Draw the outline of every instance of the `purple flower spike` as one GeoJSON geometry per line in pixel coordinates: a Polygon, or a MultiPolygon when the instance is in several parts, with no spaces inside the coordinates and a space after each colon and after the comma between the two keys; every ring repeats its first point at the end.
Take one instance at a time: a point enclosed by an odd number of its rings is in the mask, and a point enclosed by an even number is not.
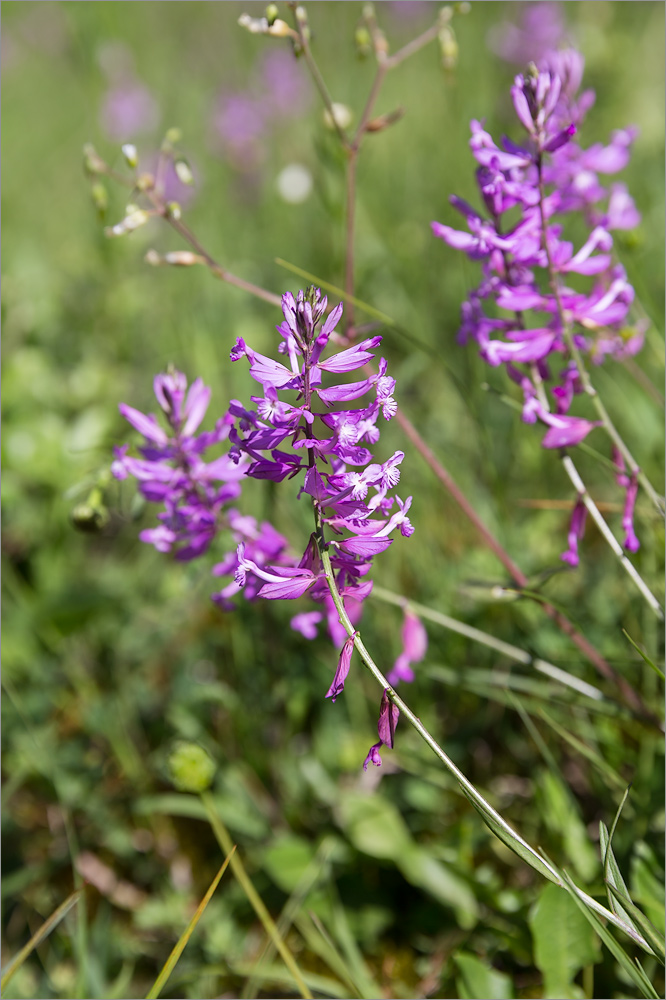
{"type": "Polygon", "coordinates": [[[343,690],[345,681],[349,672],[354,646],[356,632],[353,636],[348,637],[343,646],[334,678],[325,697],[331,698],[334,703],[343,690]]]}
{"type": "Polygon", "coordinates": [[[561,559],[573,567],[577,567],[579,563],[578,544],[584,534],[587,510],[581,498],[579,498],[574,507],[571,518],[568,539],[568,549],[561,555],[561,559]]]}

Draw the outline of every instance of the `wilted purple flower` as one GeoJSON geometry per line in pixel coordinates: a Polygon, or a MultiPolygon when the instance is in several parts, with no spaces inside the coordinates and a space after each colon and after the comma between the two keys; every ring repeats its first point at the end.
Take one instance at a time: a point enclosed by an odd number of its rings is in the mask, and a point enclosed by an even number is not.
{"type": "Polygon", "coordinates": [[[368,764],[371,763],[376,766],[381,766],[382,760],[379,752],[382,746],[394,747],[394,736],[399,717],[399,709],[388,697],[388,690],[384,689],[380,706],[378,725],[379,742],[370,748],[363,765],[363,769],[367,770],[368,764]]]}
{"type": "Polygon", "coordinates": [[[355,634],[347,638],[343,646],[336,671],[332,682],[326,695],[327,698],[331,698],[333,703],[343,690],[345,681],[349,672],[354,645],[355,634]]]}

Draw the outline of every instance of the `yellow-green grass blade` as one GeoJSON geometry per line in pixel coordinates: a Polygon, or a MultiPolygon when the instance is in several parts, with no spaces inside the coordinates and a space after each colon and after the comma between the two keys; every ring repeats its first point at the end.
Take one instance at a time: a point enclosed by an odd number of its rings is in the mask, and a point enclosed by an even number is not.
{"type": "Polygon", "coordinates": [[[177,942],[147,996],[145,1000],[156,1000],[174,969],[204,912],[236,850],[236,846],[234,844],[217,873],[184,932],[177,942]]]}
{"type": "Polygon", "coordinates": [[[25,961],[38,944],[48,936],[77,902],[82,893],[82,889],[77,889],[52,913],[14,958],[8,964],[0,980],[0,989],[4,990],[12,977],[25,961]]]}

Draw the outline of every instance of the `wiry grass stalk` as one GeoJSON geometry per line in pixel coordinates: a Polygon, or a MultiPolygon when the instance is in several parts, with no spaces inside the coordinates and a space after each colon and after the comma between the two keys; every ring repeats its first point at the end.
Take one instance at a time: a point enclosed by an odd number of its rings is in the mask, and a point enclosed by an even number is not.
{"type": "MultiPolygon", "coordinates": [[[[454,777],[463,791],[480,813],[492,832],[541,875],[565,889],[566,885],[556,868],[527,843],[499,813],[495,810],[445,752],[418,718],[389,683],[365,646],[359,632],[350,621],[336,583],[329,555],[320,522],[320,529],[317,534],[319,552],[330,593],[339,616],[339,620],[350,638],[354,638],[354,645],[366,666],[392,702],[454,777]]],[[[651,954],[651,949],[641,934],[578,887],[573,886],[577,897],[586,908],[602,916],[651,954]]],[[[315,510],[316,521],[318,516],[315,510]]]]}

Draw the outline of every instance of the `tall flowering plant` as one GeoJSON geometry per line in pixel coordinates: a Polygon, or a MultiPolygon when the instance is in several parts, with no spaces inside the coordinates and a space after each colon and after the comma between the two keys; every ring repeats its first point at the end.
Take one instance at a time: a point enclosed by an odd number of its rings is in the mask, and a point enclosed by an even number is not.
{"type": "MultiPolygon", "coordinates": [[[[493,367],[504,365],[510,378],[520,386],[523,394],[523,421],[547,425],[542,445],[553,450],[574,447],[602,423],[570,412],[575,397],[590,387],[585,383],[584,358],[598,365],[608,356],[619,359],[635,354],[643,344],[644,326],[628,326],[627,318],[635,294],[622,265],[614,259],[612,231],[633,228],[641,218],[624,184],[603,187],[599,175],[613,174],[626,167],[635,133],[634,129],[616,130],[607,146],[580,147],[575,138],[595,96],[591,90],[578,94],[582,79],[583,57],[572,49],[545,54],[539,65],[516,77],[511,93],[514,110],[526,134],[519,144],[505,137],[499,146],[479,121],[472,121],[470,147],[477,164],[476,178],[484,209],[484,215],[455,195],[450,200],[467,222],[467,232],[433,221],[432,233],[482,265],[482,280],[463,303],[459,342],[475,340],[485,361],[493,367]],[[564,221],[573,215],[584,222],[588,237],[578,249],[564,234],[564,221]],[[583,292],[568,284],[576,274],[590,281],[583,292]]],[[[626,487],[624,548],[633,552],[639,547],[633,524],[637,469],[626,475],[621,454],[614,450],[619,482],[626,487]]],[[[571,565],[578,565],[578,541],[584,529],[586,507],[578,501],[573,510],[568,550],[561,557],[571,565]]]]}
{"type": "MultiPolygon", "coordinates": [[[[332,639],[345,642],[327,696],[334,701],[343,690],[355,642],[340,621],[340,611],[358,623],[363,601],[373,589],[369,574],[373,557],[389,548],[396,530],[407,538],[414,532],[408,514],[413,498],[389,495],[398,482],[404,453],[399,450],[383,463],[375,462],[371,448],[379,439],[378,418],[389,420],[396,413],[395,380],[387,374],[387,363],[382,357],[377,370],[360,381],[341,382],[339,377],[368,365],[383,338],[376,336],[330,354],[330,347],[343,311],[341,303],[327,314],[327,298],[311,287],[294,298],[288,291],[282,298],[283,321],[277,328],[281,341],[278,349],[287,364],[256,352],[239,337],[231,353],[232,362],[247,358],[251,376],[261,385],[264,395],[251,397],[251,408],[234,399],[213,431],[195,434],[206,412],[211,394],[199,378],[188,388],[183,373],[171,372],[155,377],[154,390],[172,434],[168,434],[153,417],[122,403],[119,411],[144,438],[140,459],[130,456],[126,445],[116,448],[112,472],[119,480],[134,475],[145,498],[163,504],[159,526],[141,532],[142,540],[185,561],[204,554],[222,526],[231,530],[238,546],[213,568],[214,575],[232,580],[212,597],[222,608],[232,608],[231,598],[242,590],[248,598],[293,600],[306,595],[325,608],[332,639]],[[293,555],[286,538],[267,522],[260,524],[228,505],[239,497],[244,477],[279,482],[297,477],[300,482],[299,496],[308,496],[314,515],[314,528],[301,555],[293,555]],[[203,459],[208,448],[225,442],[229,445],[225,454],[208,462],[203,459]],[[355,400],[363,400],[365,406],[349,407],[355,400]]],[[[397,713],[384,692],[380,709],[379,736],[366,761],[380,765],[379,746],[392,745],[397,713]]],[[[292,626],[312,638],[323,613],[313,611],[295,615],[292,626]]],[[[415,652],[414,627],[405,631],[406,656],[411,662],[423,655],[424,638],[415,652]]],[[[395,672],[394,682],[412,677],[404,668],[395,672]]]]}

